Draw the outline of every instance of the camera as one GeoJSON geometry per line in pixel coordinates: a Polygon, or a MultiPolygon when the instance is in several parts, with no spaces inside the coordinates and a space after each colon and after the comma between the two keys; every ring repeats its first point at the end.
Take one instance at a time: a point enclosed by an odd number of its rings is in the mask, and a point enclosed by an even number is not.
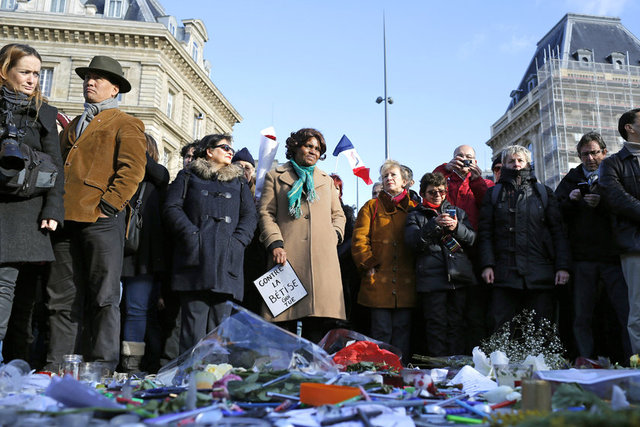
{"type": "Polygon", "coordinates": [[[472,160],[468,159],[464,159],[466,160],[462,160],[463,166],[464,167],[470,167],[472,164],[472,160]]]}
{"type": "Polygon", "coordinates": [[[587,182],[581,182],[577,184],[578,188],[579,189],[582,196],[586,196],[585,195],[590,193],[590,184],[587,182]]]}
{"type": "Polygon", "coordinates": [[[25,157],[20,148],[20,144],[17,140],[19,133],[15,125],[9,124],[2,131],[0,137],[0,172],[7,177],[11,177],[16,175],[25,168],[25,157]]]}

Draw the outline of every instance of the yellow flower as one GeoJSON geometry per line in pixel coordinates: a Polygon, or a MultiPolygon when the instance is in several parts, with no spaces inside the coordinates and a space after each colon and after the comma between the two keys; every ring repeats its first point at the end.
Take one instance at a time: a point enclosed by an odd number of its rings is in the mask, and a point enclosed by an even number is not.
{"type": "Polygon", "coordinates": [[[229,364],[224,363],[222,364],[208,364],[205,371],[214,374],[215,378],[214,382],[219,380],[227,374],[234,367],[229,364]]]}
{"type": "Polygon", "coordinates": [[[640,356],[637,354],[635,354],[630,357],[630,367],[635,368],[636,368],[640,367],[640,356]]]}

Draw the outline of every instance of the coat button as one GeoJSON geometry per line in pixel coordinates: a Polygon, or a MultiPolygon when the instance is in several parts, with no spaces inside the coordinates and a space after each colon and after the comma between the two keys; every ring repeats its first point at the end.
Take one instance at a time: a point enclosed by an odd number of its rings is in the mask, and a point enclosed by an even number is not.
{"type": "Polygon", "coordinates": [[[65,165],[66,166],[70,166],[71,163],[70,162],[66,162],[65,165]]]}
{"type": "Polygon", "coordinates": [[[76,149],[79,147],[76,145],[74,145],[73,148],[76,149]]]}
{"type": "Polygon", "coordinates": [[[392,293],[394,295],[398,294],[397,293],[396,290],[393,290],[392,293]]]}
{"type": "Polygon", "coordinates": [[[395,240],[393,243],[394,248],[395,247],[397,246],[397,242],[395,240]]]}
{"type": "Polygon", "coordinates": [[[395,272],[397,271],[397,268],[395,267],[393,267],[392,271],[395,272]]]}
{"type": "Polygon", "coordinates": [[[309,219],[310,216],[307,214],[303,217],[306,219],[309,219]]]}
{"type": "MultiPolygon", "coordinates": [[[[392,279],[392,283],[396,283],[396,279],[394,279],[396,278],[392,279]]],[[[394,290],[394,292],[395,292],[395,291],[394,290]]]]}

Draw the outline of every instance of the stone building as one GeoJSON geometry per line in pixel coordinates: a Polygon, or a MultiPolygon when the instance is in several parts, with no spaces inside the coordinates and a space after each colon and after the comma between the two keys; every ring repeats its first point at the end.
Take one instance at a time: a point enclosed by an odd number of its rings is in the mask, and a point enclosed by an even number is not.
{"type": "Polygon", "coordinates": [[[43,58],[41,84],[43,91],[51,104],[72,117],[81,113],[83,109],[82,80],[74,73],[75,67],[86,66],[94,55],[109,55],[119,60],[133,89],[128,93],[120,96],[120,108],[142,120],[147,130],[159,143],[162,162],[174,176],[181,167],[180,147],[209,133],[231,133],[234,125],[243,119],[210,79],[211,65],[203,58],[203,48],[209,37],[204,23],[198,19],[188,19],[178,22],[175,17],[167,15],[158,0],[0,0],[0,45],[13,42],[26,43],[36,48],[43,58]]]}
{"type": "Polygon", "coordinates": [[[517,89],[510,92],[511,101],[505,114],[491,126],[491,137],[487,143],[492,148],[494,155],[508,145],[518,144],[529,148],[532,152],[536,177],[554,189],[567,171],[580,163],[576,150],[576,144],[584,133],[593,131],[601,133],[611,154],[621,149],[622,140],[617,131],[617,120],[623,112],[640,106],[640,40],[626,29],[617,18],[567,14],[538,42],[536,51],[517,89]]]}

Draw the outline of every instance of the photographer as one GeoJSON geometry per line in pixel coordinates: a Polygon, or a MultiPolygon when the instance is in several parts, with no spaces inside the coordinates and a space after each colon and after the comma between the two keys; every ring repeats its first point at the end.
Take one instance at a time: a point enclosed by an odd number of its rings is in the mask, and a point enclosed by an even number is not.
{"type": "Polygon", "coordinates": [[[37,263],[53,261],[54,257],[48,231],[54,231],[63,219],[63,190],[62,165],[56,125],[57,110],[43,101],[39,81],[41,58],[37,51],[29,46],[21,44],[9,44],[0,49],[0,240],[0,345],[5,336],[11,310],[19,269],[23,263],[37,263]],[[54,185],[46,193],[27,198],[7,193],[6,182],[26,169],[21,144],[25,144],[37,152],[49,154],[59,171],[54,185]]]}
{"type": "MultiPolygon", "coordinates": [[[[592,327],[596,305],[600,298],[600,281],[604,283],[604,289],[615,311],[620,325],[622,346],[626,360],[630,356],[631,350],[627,331],[628,303],[627,288],[621,268],[620,261],[611,238],[612,233],[610,213],[601,201],[600,196],[597,192],[600,165],[607,155],[606,145],[599,133],[591,132],[584,135],[577,145],[577,152],[582,164],[570,170],[557,187],[555,193],[559,201],[568,229],[575,274],[572,293],[573,306],[573,331],[579,356],[588,357],[596,357],[592,327]]],[[[607,346],[602,342],[601,349],[621,346],[607,346]]]]}

